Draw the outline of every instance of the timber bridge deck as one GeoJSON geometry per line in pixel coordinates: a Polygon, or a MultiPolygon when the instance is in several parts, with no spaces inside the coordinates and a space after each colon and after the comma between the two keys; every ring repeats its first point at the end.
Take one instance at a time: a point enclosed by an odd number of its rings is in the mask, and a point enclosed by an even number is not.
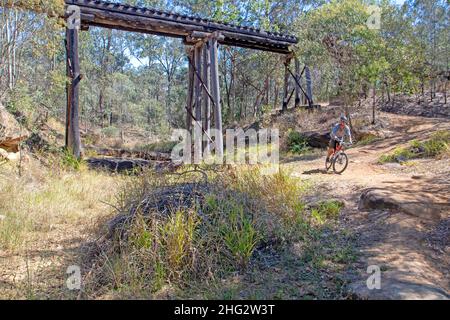
{"type": "Polygon", "coordinates": [[[280,33],[264,31],[253,27],[235,25],[192,16],[134,6],[118,3],[114,3],[96,0],[66,0],[66,5],[74,5],[79,7],[81,11],[81,26],[83,30],[90,26],[94,26],[173,37],[183,38],[187,44],[194,43],[195,38],[199,38],[204,34],[210,34],[218,31],[223,37],[218,41],[221,44],[240,47],[286,54],[290,53],[290,47],[299,41],[295,36],[280,33]]]}

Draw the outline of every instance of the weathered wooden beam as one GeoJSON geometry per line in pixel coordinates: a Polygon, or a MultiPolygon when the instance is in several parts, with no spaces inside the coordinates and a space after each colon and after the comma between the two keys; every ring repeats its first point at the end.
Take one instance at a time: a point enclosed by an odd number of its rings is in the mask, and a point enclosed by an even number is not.
{"type": "Polygon", "coordinates": [[[217,157],[221,159],[223,158],[223,145],[222,122],[220,94],[219,70],[218,61],[218,43],[217,39],[209,39],[209,44],[211,67],[211,85],[212,93],[214,100],[214,114],[215,128],[218,134],[215,135],[215,152],[217,157]]]}
{"type": "Polygon", "coordinates": [[[286,58],[284,65],[285,65],[284,85],[283,90],[283,101],[282,110],[285,111],[288,109],[288,105],[289,83],[289,66],[291,61],[291,57],[289,54],[286,58]]]}
{"type": "Polygon", "coordinates": [[[188,80],[187,103],[186,108],[187,106],[186,119],[186,128],[192,135],[192,119],[191,115],[192,113],[193,104],[194,76],[194,70],[193,66],[191,62],[193,61],[194,57],[194,52],[188,48],[187,52],[188,58],[188,80]]]}
{"type": "Polygon", "coordinates": [[[66,128],[66,147],[76,159],[81,157],[81,144],[79,126],[79,86],[81,78],[80,69],[78,50],[78,30],[75,28],[70,29],[66,28],[66,35],[67,73],[69,81],[67,88],[66,128]]]}
{"type": "Polygon", "coordinates": [[[300,82],[300,62],[298,58],[295,58],[295,76],[297,80],[298,81],[295,81],[295,107],[296,107],[300,106],[301,102],[301,91],[299,85],[298,86],[297,82],[300,82]]]}
{"type": "MultiPolygon", "coordinates": [[[[313,104],[312,101],[301,85],[300,80],[301,79],[297,79],[295,75],[286,64],[286,69],[285,69],[293,78],[296,84],[300,89],[305,97],[310,108],[312,108],[313,104]]],[[[302,73],[303,75],[303,70],[302,73]]],[[[305,68],[304,69],[305,71],[305,68]]]]}
{"type": "MultiPolygon", "coordinates": [[[[194,89],[195,97],[195,118],[198,125],[194,127],[194,159],[195,163],[199,163],[202,159],[202,142],[203,138],[202,115],[202,82],[199,77],[195,77],[195,91],[194,89]]],[[[202,47],[194,47],[194,52],[195,70],[200,76],[202,72],[202,47]]]]}
{"type": "MultiPolygon", "coordinates": [[[[203,47],[203,73],[202,78],[205,88],[203,91],[203,129],[209,136],[210,132],[210,119],[211,101],[208,94],[207,90],[211,87],[210,82],[210,55],[209,48],[207,42],[203,47]]],[[[209,151],[209,142],[205,141],[204,147],[205,151],[209,151]]]]}

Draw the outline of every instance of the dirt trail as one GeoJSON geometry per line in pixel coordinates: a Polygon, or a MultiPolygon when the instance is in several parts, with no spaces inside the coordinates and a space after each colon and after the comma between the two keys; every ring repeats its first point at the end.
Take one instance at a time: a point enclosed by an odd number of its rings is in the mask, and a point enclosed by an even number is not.
{"type": "Polygon", "coordinates": [[[448,299],[450,295],[449,273],[450,268],[449,249],[450,201],[450,161],[446,159],[438,160],[430,159],[413,161],[408,165],[392,164],[380,165],[376,162],[380,156],[414,139],[424,140],[437,130],[450,129],[450,120],[384,114],[390,121],[388,137],[382,140],[366,146],[352,148],[347,151],[350,161],[347,171],[340,175],[324,172],[324,155],[319,158],[309,160],[288,162],[282,165],[292,171],[292,175],[314,182],[317,196],[342,200],[347,205],[342,220],[359,235],[356,245],[361,254],[357,268],[361,271],[351,279],[351,287],[356,295],[361,298],[378,299],[448,299]],[[378,265],[381,270],[381,290],[368,290],[366,282],[369,276],[366,271],[369,265],[378,265]],[[365,191],[373,207],[361,208],[361,196],[365,191]]]}

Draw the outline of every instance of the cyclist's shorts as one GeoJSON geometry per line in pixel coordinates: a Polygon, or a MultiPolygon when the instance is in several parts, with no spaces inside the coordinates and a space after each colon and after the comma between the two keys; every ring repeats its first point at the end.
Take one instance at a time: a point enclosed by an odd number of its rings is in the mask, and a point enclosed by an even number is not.
{"type": "Polygon", "coordinates": [[[338,145],[338,141],[334,139],[330,139],[329,146],[329,148],[334,148],[332,149],[336,150],[338,145]]]}

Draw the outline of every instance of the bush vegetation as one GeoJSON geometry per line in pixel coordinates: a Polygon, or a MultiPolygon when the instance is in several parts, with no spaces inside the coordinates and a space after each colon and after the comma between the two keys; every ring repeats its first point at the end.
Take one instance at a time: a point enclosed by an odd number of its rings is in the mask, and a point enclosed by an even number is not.
{"type": "Polygon", "coordinates": [[[425,141],[421,141],[415,140],[411,141],[409,146],[405,147],[396,148],[391,154],[383,155],[380,157],[379,161],[381,164],[391,162],[407,162],[407,160],[421,158],[441,157],[450,154],[450,131],[439,131],[433,134],[430,139],[425,141]]]}
{"type": "Polygon", "coordinates": [[[301,135],[302,134],[298,132],[293,130],[289,130],[287,137],[287,145],[290,152],[296,154],[301,154],[310,151],[311,149],[308,145],[308,143],[305,137],[301,135]]]}

